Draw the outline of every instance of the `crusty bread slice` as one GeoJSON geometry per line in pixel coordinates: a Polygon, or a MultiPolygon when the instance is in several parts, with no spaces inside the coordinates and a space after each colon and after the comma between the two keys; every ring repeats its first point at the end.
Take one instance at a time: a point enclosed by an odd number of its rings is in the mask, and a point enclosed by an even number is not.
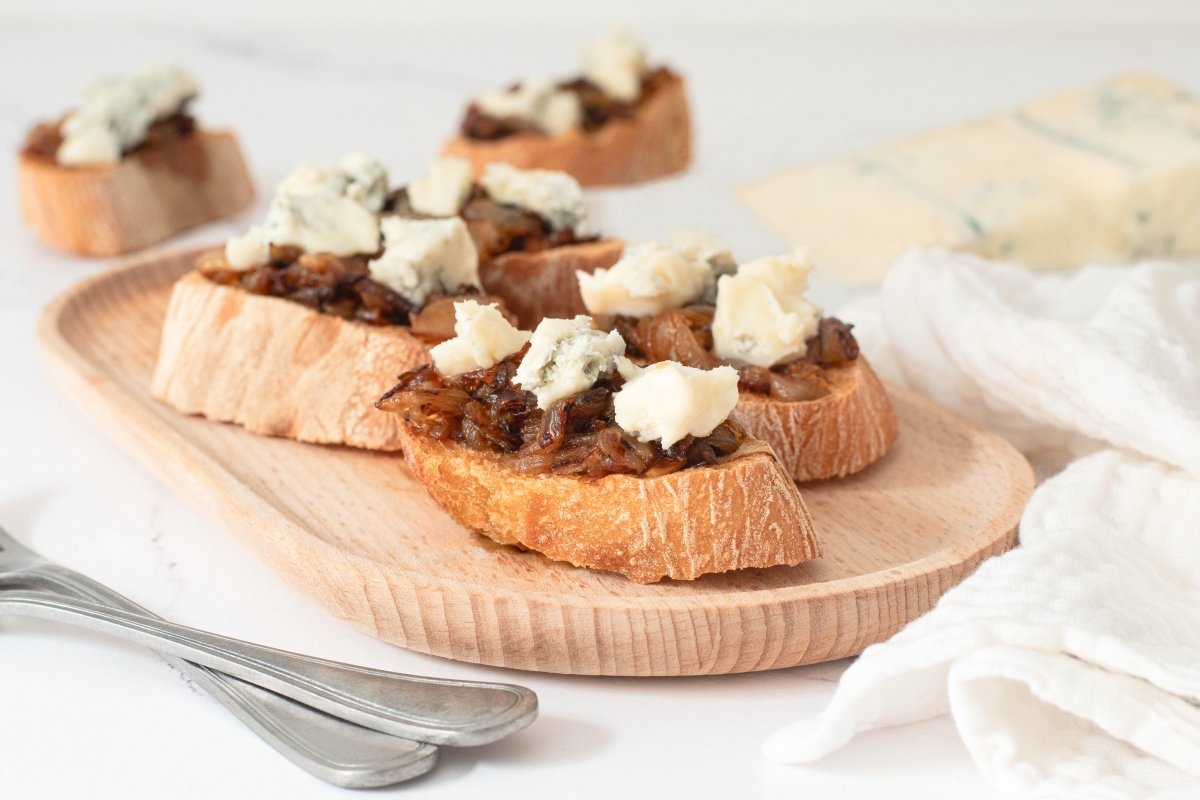
{"type": "Polygon", "coordinates": [[[639,583],[654,583],[665,577],[687,581],[705,574],[747,568],[797,564],[820,556],[810,515],[794,483],[790,480],[767,444],[752,439],[717,466],[693,468],[649,479],[615,474],[591,482],[568,476],[519,474],[506,466],[500,456],[433,439],[400,422],[405,461],[431,495],[456,521],[501,543],[520,546],[571,564],[619,573],[639,583]]]}
{"type": "Polygon", "coordinates": [[[480,278],[485,292],[502,298],[507,308],[515,314],[521,327],[531,330],[544,318],[568,318],[587,313],[580,294],[576,270],[591,272],[596,269],[610,267],[619,259],[625,242],[615,239],[601,239],[597,241],[551,248],[543,251],[505,253],[480,266],[480,278]]]}
{"type": "Polygon", "coordinates": [[[783,402],[757,393],[742,391],[734,415],[750,434],[771,444],[784,466],[796,482],[846,476],[861,470],[884,456],[898,436],[898,423],[885,389],[865,359],[861,355],[853,363],[825,369],[834,386],[831,394],[817,400],[800,402],[783,402]]]}
{"type": "Polygon", "coordinates": [[[255,433],[290,437],[305,442],[349,445],[378,450],[394,450],[401,446],[394,415],[379,412],[373,405],[404,371],[429,361],[428,347],[404,326],[373,326],[314,311],[289,300],[255,294],[211,282],[196,272],[189,272],[174,285],[163,327],[160,349],[151,388],[153,396],[180,411],[241,425],[255,433]]]}
{"type": "Polygon", "coordinates": [[[23,216],[43,241],[59,249],[86,256],[110,256],[142,249],[186,229],[242,211],[250,205],[256,192],[234,134],[222,131],[196,130],[190,135],[126,155],[116,165],[85,168],[66,168],[45,160],[21,154],[17,167],[18,187],[23,216]]]}
{"type": "Polygon", "coordinates": [[[645,182],[680,172],[688,166],[691,156],[691,126],[684,81],[675,75],[641,106],[632,119],[613,119],[592,134],[576,128],[554,137],[533,133],[518,134],[494,141],[473,140],[459,135],[445,143],[442,154],[468,159],[477,175],[481,175],[487,163],[504,162],[523,169],[536,168],[558,170],[572,175],[582,186],[624,185],[645,182]]]}

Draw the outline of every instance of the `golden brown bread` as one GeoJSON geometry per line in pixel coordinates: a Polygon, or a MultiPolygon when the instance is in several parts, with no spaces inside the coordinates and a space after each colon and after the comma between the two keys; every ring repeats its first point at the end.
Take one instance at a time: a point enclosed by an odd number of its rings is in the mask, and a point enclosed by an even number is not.
{"type": "Polygon", "coordinates": [[[616,239],[601,239],[597,241],[551,248],[543,251],[505,253],[480,266],[480,278],[485,292],[502,298],[507,308],[517,316],[521,328],[532,330],[544,318],[570,318],[587,312],[580,295],[576,270],[591,272],[596,269],[610,267],[619,259],[625,243],[616,239]]]}
{"type": "Polygon", "coordinates": [[[17,173],[22,215],[46,244],[81,255],[110,256],[142,249],[186,229],[242,211],[252,203],[255,189],[235,137],[230,132],[197,130],[193,134],[128,154],[115,165],[87,168],[67,168],[23,153],[19,158],[17,173]]]}
{"type": "Polygon", "coordinates": [[[801,402],[783,402],[754,392],[742,391],[734,415],[750,434],[771,444],[782,463],[795,481],[806,481],[845,476],[861,470],[885,455],[898,436],[898,423],[885,389],[865,359],[861,356],[847,365],[826,368],[826,373],[834,385],[831,394],[817,400],[801,402]]]}
{"type": "Polygon", "coordinates": [[[373,403],[396,382],[398,374],[429,360],[428,347],[404,326],[373,326],[314,311],[292,301],[219,285],[192,271],[175,283],[163,327],[160,349],[151,387],[152,396],[183,412],[240,425],[256,433],[289,437],[308,442],[351,445],[376,450],[396,450],[400,445],[394,415],[378,412],[373,403]]]}
{"type": "Polygon", "coordinates": [[[494,141],[469,139],[460,135],[448,140],[442,154],[467,159],[479,177],[488,163],[503,162],[524,169],[535,168],[557,170],[569,173],[583,186],[621,185],[645,182],[680,172],[689,165],[691,154],[691,126],[684,82],[680,76],[673,77],[644,102],[632,119],[613,119],[592,134],[576,128],[554,137],[533,133],[518,134],[494,141]]]}
{"type": "Polygon", "coordinates": [[[433,439],[399,423],[406,462],[431,495],[456,521],[501,543],[520,546],[575,565],[620,573],[640,583],[653,583],[665,577],[686,581],[704,574],[747,568],[797,564],[820,556],[809,513],[797,489],[766,444],[752,439],[716,467],[696,467],[649,479],[618,474],[587,482],[570,476],[520,474],[507,467],[500,456],[433,439]]]}

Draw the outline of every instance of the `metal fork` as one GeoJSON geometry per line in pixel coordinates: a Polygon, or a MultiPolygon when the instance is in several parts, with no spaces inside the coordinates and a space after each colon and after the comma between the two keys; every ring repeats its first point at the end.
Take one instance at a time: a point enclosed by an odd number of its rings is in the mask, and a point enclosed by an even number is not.
{"type": "MultiPolygon", "coordinates": [[[[439,749],[431,744],[388,735],[346,721],[233,676],[178,658],[167,656],[166,661],[219,701],[271,746],[294,763],[322,780],[347,788],[367,788],[394,784],[427,772],[436,764],[439,749]]],[[[135,613],[153,619],[149,612],[89,577],[49,561],[15,541],[0,528],[0,589],[32,588],[67,598],[77,598],[119,612],[135,613]]],[[[18,592],[8,597],[37,596],[33,593],[18,592]]],[[[536,703],[524,722],[531,721],[536,703]]]]}

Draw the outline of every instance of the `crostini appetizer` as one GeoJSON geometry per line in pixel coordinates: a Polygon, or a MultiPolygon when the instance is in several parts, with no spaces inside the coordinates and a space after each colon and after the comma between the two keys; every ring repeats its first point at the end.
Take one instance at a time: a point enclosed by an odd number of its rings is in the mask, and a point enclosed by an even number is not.
{"type": "Polygon", "coordinates": [[[703,370],[727,364],[738,368],[740,395],[736,416],[749,434],[769,442],[795,481],[842,477],[861,470],[884,456],[898,436],[898,423],[884,388],[860,352],[850,326],[823,313],[805,299],[810,264],[802,250],[737,266],[728,250],[702,231],[678,238],[670,247],[651,242],[630,247],[614,267],[578,275],[585,307],[625,340],[630,357],[646,363],[670,359],[703,370]]]}
{"type": "Polygon", "coordinates": [[[105,81],[90,88],[81,107],[54,122],[37,125],[27,137],[18,158],[18,188],[23,216],[42,240],[52,246],[81,255],[109,256],[141,249],[194,226],[240,212],[252,203],[255,189],[233,133],[200,128],[190,113],[190,104],[199,91],[193,78],[181,69],[163,68],[146,71],[132,78],[105,81]]]}
{"type": "Polygon", "coordinates": [[[301,164],[278,187],[264,224],[229,240],[223,250],[201,256],[195,269],[176,282],[169,304],[152,385],[152,395],[181,411],[239,424],[252,431],[319,443],[344,444],[391,451],[400,445],[393,420],[374,411],[374,402],[402,371],[428,361],[428,343],[453,336],[453,298],[469,295],[486,299],[479,283],[477,249],[462,218],[412,219],[382,214],[388,196],[386,171],[378,161],[356,153],[329,167],[301,164]]]}
{"type": "Polygon", "coordinates": [[[446,143],[443,153],[467,159],[479,175],[489,163],[502,162],[521,167],[559,170],[571,174],[584,186],[636,184],[684,171],[691,158],[691,123],[683,78],[666,67],[647,68],[643,45],[627,32],[614,32],[590,44],[583,53],[581,77],[559,82],[544,78],[529,78],[504,90],[483,93],[470,102],[458,135],[446,143]]]}
{"type": "Polygon", "coordinates": [[[485,291],[501,298],[523,327],[533,328],[545,317],[571,317],[584,312],[575,273],[613,265],[619,257],[625,243],[591,233],[589,211],[578,183],[566,173],[543,170],[521,170],[505,164],[489,164],[476,182],[469,162],[448,156],[431,162],[427,175],[392,193],[387,208],[390,213],[417,219],[459,216],[464,220],[478,251],[480,280],[485,291]]]}
{"type": "Polygon", "coordinates": [[[571,564],[619,573],[641,583],[694,579],[703,574],[753,567],[792,565],[820,556],[811,521],[800,494],[768,445],[749,436],[729,415],[738,401],[738,373],[725,365],[706,371],[668,361],[640,367],[623,357],[625,343],[618,333],[595,330],[587,316],[545,320],[531,333],[513,328],[496,307],[469,300],[456,302],[456,337],[431,348],[432,362],[405,373],[377,405],[399,417],[405,459],[431,495],[456,521],[503,544],[513,544],[571,564]]]}

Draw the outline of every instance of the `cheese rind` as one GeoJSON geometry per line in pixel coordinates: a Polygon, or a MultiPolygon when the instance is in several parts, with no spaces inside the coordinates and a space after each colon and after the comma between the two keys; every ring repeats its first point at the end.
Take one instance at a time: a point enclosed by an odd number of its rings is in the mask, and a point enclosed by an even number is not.
{"type": "Polygon", "coordinates": [[[718,357],[738,365],[748,364],[765,367],[789,362],[803,356],[806,351],[806,341],[818,331],[821,311],[803,297],[807,287],[807,276],[812,267],[804,252],[798,250],[784,256],[767,257],[743,264],[736,274],[722,276],[719,280],[712,328],[714,351],[718,357]]]}
{"type": "Polygon", "coordinates": [[[539,408],[545,410],[557,400],[590,388],[603,375],[611,374],[616,367],[616,358],[624,354],[625,342],[617,331],[604,332],[591,328],[591,319],[583,314],[570,319],[545,318],[533,332],[528,350],[514,377],[514,383],[522,388],[535,394],[539,408]]]}
{"type": "Polygon", "coordinates": [[[451,157],[443,157],[430,162],[427,175],[410,183],[407,188],[407,193],[410,204],[415,211],[432,216],[447,217],[457,215],[472,191],[474,180],[470,163],[463,159],[451,157]]]}
{"type": "Polygon", "coordinates": [[[554,230],[570,229],[578,236],[587,235],[589,214],[580,185],[570,175],[558,171],[534,169],[524,170],[500,163],[492,163],[487,166],[479,182],[492,199],[499,203],[518,207],[543,217],[554,230]]]}
{"type": "Polygon", "coordinates": [[[460,217],[419,220],[388,216],[381,224],[385,247],[382,254],[367,264],[371,278],[390,288],[415,305],[422,306],[430,294],[437,292],[453,293],[464,285],[479,288],[478,254],[464,222],[460,217]]]}
{"type": "Polygon", "coordinates": [[[622,358],[621,371],[627,382],[613,395],[615,419],[619,427],[645,442],[659,440],[663,448],[668,448],[689,435],[700,437],[707,435],[728,418],[738,401],[738,372],[729,366],[722,366],[707,371],[685,366],[673,361],[660,362],[641,369],[622,358]]]}
{"type": "Polygon", "coordinates": [[[1088,262],[1116,262],[1200,254],[1200,135],[1200,102],[1179,87],[1152,75],[1125,74],[1093,86],[1036,101],[1016,110],[908,139],[871,152],[786,172],[740,191],[741,199],[791,242],[807,246],[818,265],[852,283],[875,282],[907,248],[941,246],[1041,268],[1069,267],[1088,262]]]}
{"type": "Polygon", "coordinates": [[[530,332],[517,329],[506,320],[496,304],[482,305],[472,299],[455,302],[455,337],[432,347],[430,353],[434,365],[443,375],[452,376],[479,369],[490,368],[521,348],[530,338],[530,332]]]}

